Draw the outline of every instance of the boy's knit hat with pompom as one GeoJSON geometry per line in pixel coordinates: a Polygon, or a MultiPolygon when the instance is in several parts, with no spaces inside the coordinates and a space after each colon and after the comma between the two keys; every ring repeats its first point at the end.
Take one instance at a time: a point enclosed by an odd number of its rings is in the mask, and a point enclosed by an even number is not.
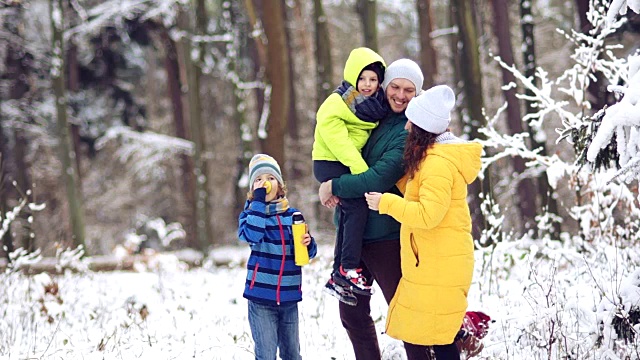
{"type": "Polygon", "coordinates": [[[277,162],[274,158],[268,155],[264,154],[255,154],[252,158],[249,164],[249,187],[252,188],[254,182],[257,177],[263,174],[270,174],[274,176],[280,184],[284,184],[280,167],[277,162]]]}

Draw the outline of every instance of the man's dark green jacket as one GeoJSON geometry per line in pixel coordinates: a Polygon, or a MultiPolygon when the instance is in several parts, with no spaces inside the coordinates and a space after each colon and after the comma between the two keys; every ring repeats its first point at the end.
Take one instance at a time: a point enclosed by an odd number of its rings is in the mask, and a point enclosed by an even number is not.
{"type": "MultiPolygon", "coordinates": [[[[369,167],[367,171],[356,175],[346,174],[332,180],[332,193],[341,198],[354,198],[363,197],[365,192],[390,192],[402,196],[395,184],[403,176],[404,172],[402,161],[407,131],[403,129],[407,120],[404,112],[400,114],[393,113],[380,122],[379,126],[373,130],[367,142],[362,150],[362,156],[369,167]]],[[[378,211],[369,210],[368,218],[364,236],[363,243],[367,243],[384,240],[399,239],[400,224],[390,216],[378,214],[378,211]]]]}

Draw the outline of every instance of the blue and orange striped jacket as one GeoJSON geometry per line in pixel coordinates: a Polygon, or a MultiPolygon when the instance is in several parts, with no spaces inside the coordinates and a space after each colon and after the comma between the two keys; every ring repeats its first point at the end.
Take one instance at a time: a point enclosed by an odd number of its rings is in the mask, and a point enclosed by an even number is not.
{"type": "MultiPolygon", "coordinates": [[[[277,304],[297,302],[302,301],[301,280],[301,267],[295,265],[292,229],[292,214],[298,210],[294,208],[290,208],[278,214],[267,215],[265,211],[267,204],[259,199],[246,202],[243,212],[239,215],[239,222],[238,235],[240,240],[249,243],[251,247],[251,252],[247,265],[247,274],[243,296],[249,300],[269,304],[277,304]]],[[[317,246],[313,238],[308,247],[310,259],[316,256],[317,246]]]]}

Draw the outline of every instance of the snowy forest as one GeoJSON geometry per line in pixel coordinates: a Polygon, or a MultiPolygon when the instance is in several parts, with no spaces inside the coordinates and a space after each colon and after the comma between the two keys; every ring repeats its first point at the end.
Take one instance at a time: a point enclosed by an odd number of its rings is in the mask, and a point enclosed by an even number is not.
{"type": "MultiPolygon", "coordinates": [[[[340,84],[345,60],[352,49],[363,45],[379,52],[387,63],[406,57],[419,63],[425,76],[424,89],[443,83],[455,90],[457,102],[451,128],[455,135],[484,144],[483,166],[479,179],[468,188],[477,258],[469,308],[485,311],[495,319],[478,359],[640,359],[640,114],[640,0],[190,0],[1,0],[0,9],[0,288],[0,358],[105,359],[250,359],[252,348],[242,295],[246,246],[238,243],[236,228],[248,189],[248,162],[255,153],[269,153],[281,164],[290,202],[302,211],[322,252],[305,270],[303,358],[353,359],[337,314],[337,304],[321,295],[322,279],[328,270],[334,238],[333,212],[319,204],[317,183],[312,174],[311,150],[317,106],[340,84]],[[152,283],[144,294],[135,293],[152,283]]],[[[385,359],[405,359],[400,343],[381,335],[385,359]]],[[[378,297],[378,323],[384,329],[385,302],[378,297]]]]}

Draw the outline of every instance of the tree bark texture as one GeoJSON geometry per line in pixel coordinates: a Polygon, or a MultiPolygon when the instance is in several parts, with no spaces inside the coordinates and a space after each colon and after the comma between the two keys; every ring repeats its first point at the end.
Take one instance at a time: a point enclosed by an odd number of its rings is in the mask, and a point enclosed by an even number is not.
{"type": "Polygon", "coordinates": [[[291,93],[289,75],[289,63],[283,14],[284,0],[273,0],[269,6],[264,7],[262,14],[262,21],[267,39],[267,65],[266,72],[267,78],[272,88],[271,91],[267,129],[267,137],[264,142],[263,150],[277,160],[284,172],[286,161],[284,149],[285,136],[287,128],[287,117],[291,93]]]}
{"type": "MultiPolygon", "coordinates": [[[[586,90],[589,95],[588,99],[592,106],[590,112],[583,114],[586,116],[594,114],[601,109],[608,103],[615,103],[615,99],[612,98],[611,93],[607,91],[607,85],[604,75],[599,72],[594,72],[595,79],[589,80],[589,84],[586,90]]],[[[575,0],[577,14],[579,21],[579,27],[582,33],[587,33],[593,29],[593,25],[588,21],[587,14],[589,10],[589,4],[590,0],[575,0]]]]}
{"type": "Polygon", "coordinates": [[[288,126],[288,133],[294,141],[298,139],[298,119],[296,107],[297,100],[296,99],[296,88],[295,84],[296,80],[292,49],[295,45],[291,27],[286,7],[283,7],[283,17],[285,25],[285,42],[287,45],[286,49],[289,60],[289,65],[287,69],[289,76],[289,84],[291,97],[290,97],[288,114],[287,118],[288,126]]]}
{"type": "MultiPolygon", "coordinates": [[[[6,158],[8,158],[8,140],[4,133],[2,124],[3,122],[3,115],[0,111],[0,225],[4,221],[6,214],[9,210],[9,206],[8,195],[10,187],[10,184],[5,167],[6,158]]],[[[9,254],[15,250],[13,244],[13,238],[11,228],[11,223],[9,227],[0,240],[2,245],[2,251],[4,254],[5,259],[9,260],[9,254]]]]}
{"type": "MultiPolygon", "coordinates": [[[[18,189],[24,193],[31,188],[31,182],[29,178],[29,169],[26,160],[26,147],[27,141],[24,135],[24,130],[20,127],[4,126],[7,130],[3,132],[1,124],[0,127],[0,221],[9,209],[9,195],[16,192],[11,182],[15,181],[18,189]],[[9,147],[12,138],[13,150],[9,147]]],[[[9,40],[7,54],[5,60],[5,76],[10,84],[8,94],[9,99],[21,99],[26,96],[31,88],[29,80],[31,76],[33,65],[33,55],[26,49],[25,44],[9,40]]],[[[15,2],[7,5],[5,9],[5,20],[2,28],[17,39],[24,39],[24,5],[20,2],[15,2]]],[[[26,234],[18,239],[14,238],[11,229],[5,235],[3,243],[7,248],[7,254],[15,249],[14,242],[19,241],[19,246],[30,251],[34,250],[33,238],[26,234]]],[[[21,224],[27,224],[28,211],[20,212],[21,224]]],[[[0,125],[3,120],[1,112],[0,114],[0,125]]]]}
{"type": "MultiPolygon", "coordinates": [[[[537,79],[535,76],[536,66],[535,43],[534,29],[532,9],[532,0],[520,0],[520,19],[523,42],[522,49],[523,53],[524,75],[535,83],[537,83],[537,79]]],[[[550,186],[546,172],[542,172],[537,178],[538,193],[540,197],[541,208],[541,213],[547,211],[557,215],[559,210],[557,202],[553,195],[554,189],[550,186]]],[[[526,123],[527,130],[530,135],[531,145],[533,149],[540,149],[540,156],[548,156],[545,142],[538,141],[537,129],[531,127],[526,123]]],[[[555,221],[552,226],[551,233],[552,239],[559,239],[561,231],[561,224],[555,221]]],[[[536,112],[531,101],[524,100],[526,114],[531,114],[536,112]]],[[[525,94],[530,97],[535,96],[532,90],[526,89],[525,94]]]]}
{"type": "MultiPolygon", "coordinates": [[[[245,106],[248,91],[239,89],[237,83],[233,82],[233,121],[235,133],[238,140],[237,145],[234,181],[234,202],[233,213],[238,214],[242,211],[247,197],[247,189],[239,185],[247,170],[253,149],[253,136],[249,136],[252,126],[246,115],[245,106]]],[[[222,17],[229,20],[222,23],[225,32],[234,33],[233,47],[236,54],[243,54],[252,58],[253,64],[242,65],[241,61],[229,63],[229,71],[250,76],[257,76],[256,66],[261,66],[255,52],[256,46],[255,41],[240,41],[248,38],[253,29],[254,23],[250,21],[249,27],[240,25],[247,11],[246,4],[232,4],[225,0],[220,0],[221,8],[229,15],[222,17]]],[[[256,94],[262,94],[261,89],[257,88],[256,94]]],[[[250,0],[248,4],[252,6],[250,0]]]]}
{"type": "Polygon", "coordinates": [[[56,100],[56,108],[59,154],[62,167],[62,181],[66,187],[69,215],[72,231],[73,245],[86,247],[85,242],[85,233],[84,216],[76,165],[74,159],[76,155],[72,149],[67,116],[67,101],[65,87],[64,45],[63,38],[64,21],[63,0],[50,0],[50,17],[52,29],[52,46],[54,61],[51,68],[52,85],[56,100]]]}
{"type": "Polygon", "coordinates": [[[420,45],[420,62],[424,77],[423,89],[427,89],[435,85],[435,83],[438,73],[437,59],[436,52],[431,39],[431,33],[433,30],[433,14],[431,6],[431,0],[416,0],[419,28],[419,32],[418,37],[420,45]]]}
{"type": "MultiPolygon", "coordinates": [[[[180,66],[177,45],[169,35],[168,29],[160,24],[159,29],[160,40],[165,52],[164,64],[167,76],[167,88],[172,107],[174,129],[176,137],[182,138],[187,140],[191,138],[188,127],[188,123],[185,119],[182,95],[182,83],[180,77],[180,66]]],[[[182,193],[184,194],[185,202],[194,208],[196,189],[194,173],[194,166],[192,157],[186,154],[180,156],[181,160],[182,178],[182,193]]],[[[187,216],[179,221],[184,225],[187,235],[186,242],[189,247],[196,249],[200,248],[197,237],[196,218],[192,216],[187,216]]]]}
{"type": "MultiPolygon", "coordinates": [[[[514,179],[517,183],[518,207],[521,217],[522,224],[521,233],[525,233],[529,229],[535,229],[536,203],[536,189],[532,179],[525,174],[527,170],[524,159],[518,156],[512,157],[512,159],[515,175],[514,179]]],[[[498,54],[506,64],[514,64],[514,58],[510,35],[510,26],[508,5],[506,0],[492,0],[491,3],[494,13],[493,20],[494,32],[498,41],[498,54]]],[[[523,123],[521,115],[520,104],[516,96],[516,87],[508,87],[505,91],[503,88],[503,94],[507,103],[506,116],[507,114],[507,125],[511,135],[522,133],[524,132],[523,123]]],[[[501,70],[504,86],[516,82],[514,74],[501,66],[501,70]]]]}
{"type": "Polygon", "coordinates": [[[377,21],[376,0],[356,0],[356,10],[361,21],[364,39],[364,46],[365,46],[377,52],[378,50],[377,21]]]}
{"type": "MultiPolygon", "coordinates": [[[[192,44],[191,39],[187,38],[184,41],[184,57],[188,87],[189,119],[191,139],[194,144],[194,152],[193,156],[195,187],[193,210],[195,222],[198,249],[204,251],[211,243],[209,237],[210,232],[209,202],[207,165],[204,155],[206,153],[205,128],[202,117],[202,109],[200,93],[200,80],[201,76],[200,61],[203,54],[203,48],[198,44],[192,44]],[[191,47],[199,47],[199,55],[198,59],[192,59],[191,47]]],[[[193,34],[198,35],[204,34],[203,25],[207,22],[201,19],[206,15],[203,0],[194,0],[193,7],[196,15],[196,19],[193,34]]],[[[191,29],[186,23],[184,29],[191,29]]]]}
{"type": "MultiPolygon", "coordinates": [[[[76,45],[72,42],[70,42],[66,54],[66,64],[67,74],[69,74],[67,81],[67,89],[72,93],[78,92],[80,89],[80,69],[78,59],[78,50],[76,45]]],[[[76,167],[78,170],[78,181],[81,186],[82,182],[82,157],[80,133],[80,126],[75,123],[71,123],[70,126],[72,144],[75,155],[76,167]]]]}
{"type": "MultiPolygon", "coordinates": [[[[466,120],[463,116],[464,129],[469,132],[469,138],[474,139],[480,138],[479,128],[486,124],[482,113],[483,103],[478,34],[473,15],[472,6],[473,1],[467,0],[452,0],[451,6],[458,29],[459,44],[451,51],[459,56],[461,79],[463,83],[463,94],[467,115],[466,120]]],[[[490,194],[488,175],[482,181],[477,180],[469,186],[470,204],[473,226],[472,230],[474,239],[479,238],[486,222],[481,210],[481,200],[479,196],[481,192],[490,194]]]]}
{"type": "Polygon", "coordinates": [[[322,0],[314,0],[315,39],[317,67],[316,94],[317,94],[316,109],[320,106],[323,101],[332,93],[332,81],[333,65],[331,55],[331,43],[326,14],[324,13],[324,9],[322,4],[322,0]]]}

